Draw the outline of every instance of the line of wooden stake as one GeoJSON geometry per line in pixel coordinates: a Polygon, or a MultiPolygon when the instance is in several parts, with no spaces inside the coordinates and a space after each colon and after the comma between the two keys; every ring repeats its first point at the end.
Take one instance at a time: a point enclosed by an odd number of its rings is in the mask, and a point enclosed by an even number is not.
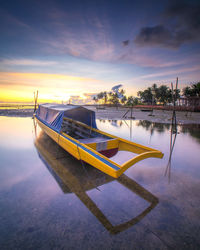
{"type": "Polygon", "coordinates": [[[34,114],[37,108],[38,92],[38,89],[35,93],[34,91],[34,114]]]}

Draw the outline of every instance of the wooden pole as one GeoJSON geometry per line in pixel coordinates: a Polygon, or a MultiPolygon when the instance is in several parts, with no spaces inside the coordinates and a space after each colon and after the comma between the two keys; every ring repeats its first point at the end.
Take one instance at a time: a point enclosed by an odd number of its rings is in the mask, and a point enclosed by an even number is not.
{"type": "MultiPolygon", "coordinates": [[[[35,92],[34,90],[34,114],[36,109],[35,106],[35,101],[36,97],[35,92]]],[[[34,119],[34,116],[31,118],[34,119]]]]}
{"type": "MultiPolygon", "coordinates": [[[[130,120],[130,140],[132,140],[132,118],[131,118],[131,120],[130,120]]],[[[132,116],[131,116],[132,117],[132,116]]]]}
{"type": "Polygon", "coordinates": [[[167,166],[165,172],[165,176],[168,172],[168,180],[170,183],[171,171],[171,163],[172,155],[175,144],[177,133],[177,127],[176,116],[176,112],[175,108],[176,104],[177,91],[178,85],[178,76],[176,80],[175,92],[174,94],[173,83],[171,83],[172,94],[173,102],[173,111],[171,127],[170,140],[170,152],[167,166]],[[175,134],[174,138],[173,139],[173,134],[175,134]]]}
{"type": "Polygon", "coordinates": [[[38,89],[36,93],[34,91],[34,114],[37,108],[38,92],[38,89]]]}
{"type": "Polygon", "coordinates": [[[126,118],[126,116],[130,110],[128,109],[122,117],[122,118],[126,118]]]}
{"type": "Polygon", "coordinates": [[[173,101],[173,110],[172,121],[172,125],[174,128],[174,133],[177,133],[177,129],[176,114],[176,109],[175,111],[176,103],[177,92],[178,84],[178,76],[176,80],[175,93],[174,92],[173,83],[171,82],[172,95],[173,101]]]}
{"type": "Polygon", "coordinates": [[[131,107],[131,120],[132,118],[133,108],[133,104],[131,107]]]}
{"type": "Polygon", "coordinates": [[[177,134],[177,128],[176,115],[175,109],[177,97],[177,93],[178,83],[178,78],[177,76],[176,83],[175,96],[174,100],[175,98],[174,103],[174,112],[175,126],[175,131],[177,134]]]}
{"type": "MultiPolygon", "coordinates": [[[[176,83],[176,89],[177,91],[178,83],[178,78],[177,76],[176,83]]],[[[177,95],[177,92],[176,93],[177,95]]]]}
{"type": "Polygon", "coordinates": [[[37,107],[38,95],[38,91],[37,89],[36,101],[36,109],[37,107]]]}
{"type": "Polygon", "coordinates": [[[174,107],[174,94],[173,87],[173,83],[171,82],[172,97],[173,105],[174,107]]]}

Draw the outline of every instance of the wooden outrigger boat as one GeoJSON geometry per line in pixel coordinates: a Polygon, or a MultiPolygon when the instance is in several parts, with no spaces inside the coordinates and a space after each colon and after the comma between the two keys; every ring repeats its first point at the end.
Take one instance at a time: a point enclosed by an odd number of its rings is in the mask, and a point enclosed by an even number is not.
{"type": "MultiPolygon", "coordinates": [[[[135,217],[135,216],[129,220],[116,225],[117,224],[113,225],[111,221],[97,205],[93,199],[88,195],[87,191],[100,188],[104,185],[110,183],[114,180],[112,177],[101,172],[96,169],[89,166],[85,166],[84,168],[79,168],[80,166],[79,162],[69,155],[65,155],[65,151],[61,148],[58,148],[55,142],[50,138],[42,131],[36,138],[34,143],[38,153],[39,157],[55,180],[60,188],[64,194],[68,194],[72,193],[76,195],[76,196],[111,234],[116,234],[121,232],[127,229],[136,224],[144,218],[147,214],[151,212],[158,203],[159,202],[158,198],[151,193],[133,180],[124,174],[121,175],[117,180],[118,184],[125,187],[134,194],[133,199],[133,206],[138,205],[134,203],[135,199],[135,195],[136,195],[147,202],[147,207],[143,207],[141,212],[135,217]]],[[[108,200],[110,201],[109,195],[108,200]]]]}
{"type": "Polygon", "coordinates": [[[49,104],[38,105],[40,106],[36,112],[35,117],[37,122],[43,131],[48,135],[58,144],[77,159],[84,161],[105,173],[115,178],[118,177],[131,166],[141,160],[151,157],[161,158],[163,157],[163,153],[157,150],[137,144],[127,140],[106,133],[97,129],[95,118],[95,112],[80,106],[49,104]]]}

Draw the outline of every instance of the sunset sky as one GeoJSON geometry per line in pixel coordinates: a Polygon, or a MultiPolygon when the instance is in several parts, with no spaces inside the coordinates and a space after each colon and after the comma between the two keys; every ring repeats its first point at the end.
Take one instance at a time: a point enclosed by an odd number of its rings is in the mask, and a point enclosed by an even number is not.
{"type": "Polygon", "coordinates": [[[39,102],[66,101],[71,97],[75,103],[90,102],[92,96],[101,91],[110,91],[114,85],[122,84],[128,95],[136,95],[138,91],[150,86],[154,83],[161,84],[169,84],[179,76],[179,89],[187,84],[200,80],[200,0],[181,1],[123,0],[107,0],[93,1],[87,0],[71,1],[7,0],[0,4],[0,45],[0,102],[29,102],[33,100],[33,92],[39,89],[39,102]]]}

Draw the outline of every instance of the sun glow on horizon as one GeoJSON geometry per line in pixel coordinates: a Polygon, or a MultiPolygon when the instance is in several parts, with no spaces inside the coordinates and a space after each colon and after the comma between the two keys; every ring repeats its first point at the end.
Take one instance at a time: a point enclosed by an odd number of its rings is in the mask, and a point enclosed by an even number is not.
{"type": "Polygon", "coordinates": [[[96,94],[97,89],[101,90],[102,85],[106,85],[103,82],[95,79],[74,76],[54,74],[36,73],[28,73],[6,72],[0,72],[0,102],[33,102],[34,91],[39,90],[39,95],[38,102],[57,102],[59,103],[64,102],[68,102],[71,97],[76,97],[81,100],[85,100],[88,98],[83,94],[88,91],[96,94]]]}

